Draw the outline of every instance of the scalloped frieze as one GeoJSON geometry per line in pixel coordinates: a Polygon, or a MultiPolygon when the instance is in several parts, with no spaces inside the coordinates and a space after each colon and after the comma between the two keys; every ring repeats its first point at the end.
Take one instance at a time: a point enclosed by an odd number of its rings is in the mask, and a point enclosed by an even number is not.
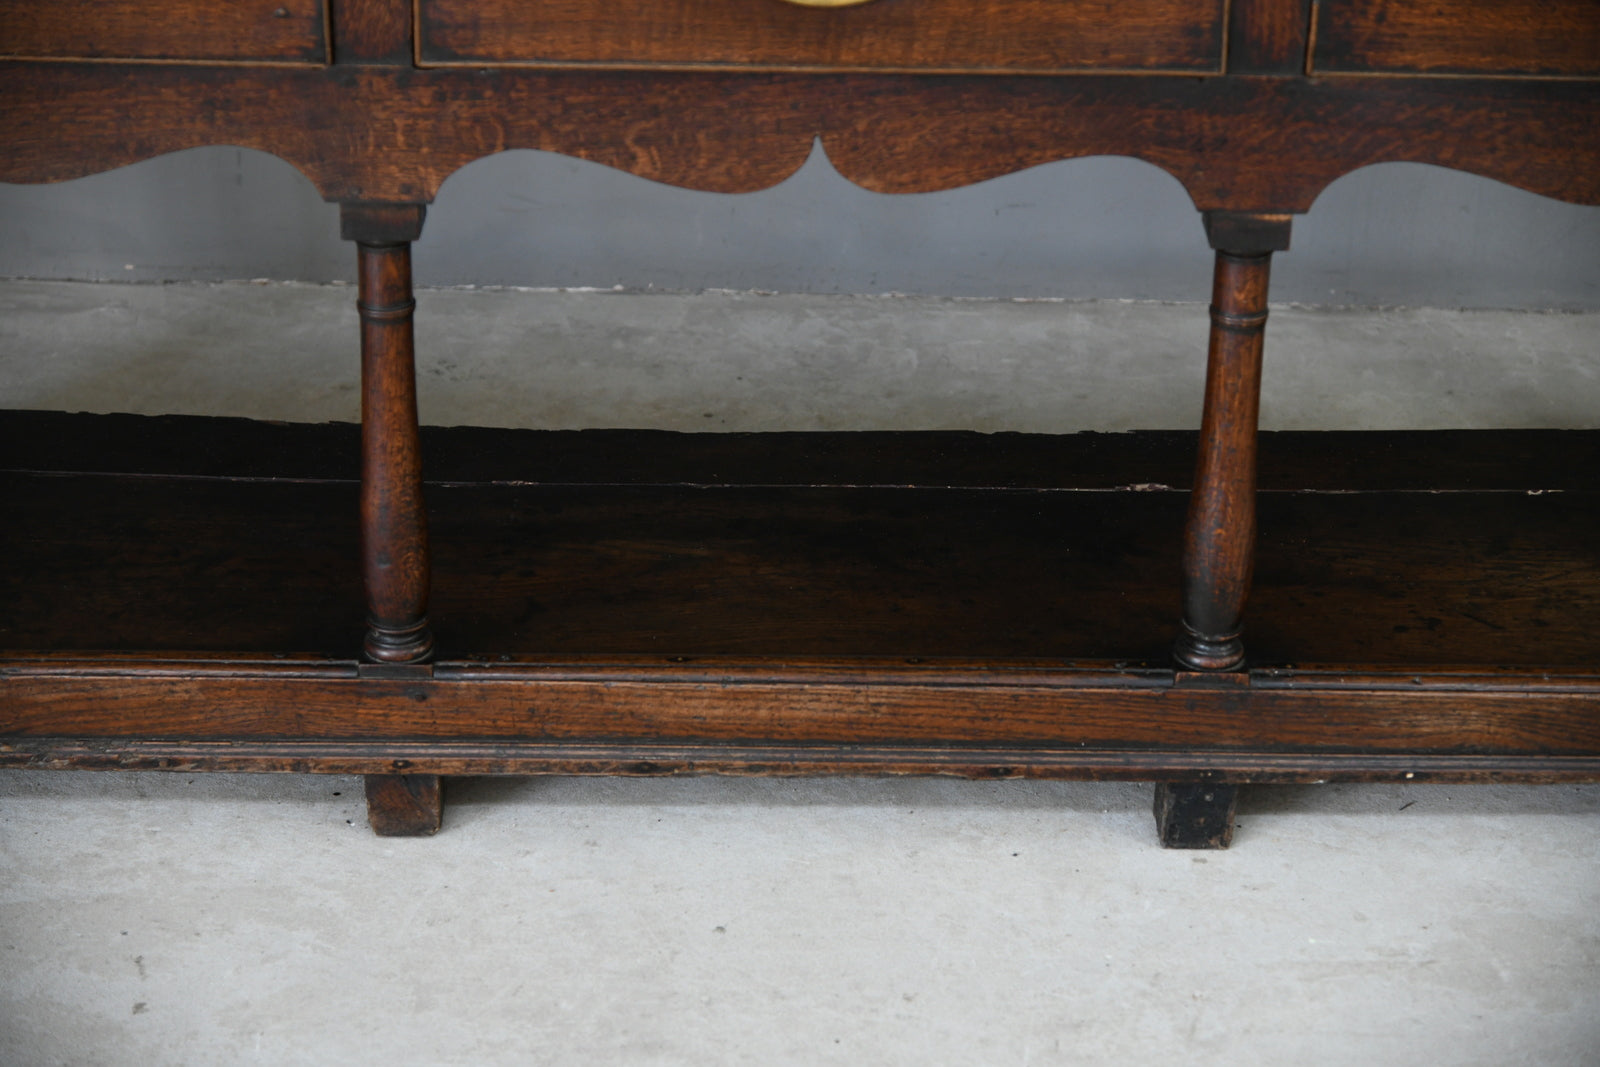
{"type": "Polygon", "coordinates": [[[1376,78],[843,76],[351,68],[314,71],[12,62],[0,66],[0,181],[39,182],[70,179],[193,146],[222,143],[268,151],[302,170],[327,200],[430,201],[448,174],[475,159],[514,148],[540,149],[586,159],[666,184],[714,192],[748,192],[775,185],[799,169],[819,137],[837,171],[868,190],[887,193],[924,192],[959,187],[1054,161],[1094,154],[1143,158],[1177,177],[1200,209],[1305,211],[1327,183],[1362,166],[1385,161],[1425,162],[1473,173],[1577,204],[1600,204],[1600,86],[1585,82],[1376,78]]]}

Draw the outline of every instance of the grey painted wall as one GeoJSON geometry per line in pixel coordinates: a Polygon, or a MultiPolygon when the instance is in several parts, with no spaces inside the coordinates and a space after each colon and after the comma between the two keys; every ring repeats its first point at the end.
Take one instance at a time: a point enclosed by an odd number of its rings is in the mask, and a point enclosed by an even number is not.
{"type": "MultiPolygon", "coordinates": [[[[838,176],[820,151],[791,179],[762,193],[725,197],[670,188],[581,161],[523,150],[477,161],[449,178],[440,193],[415,259],[421,284],[767,290],[797,292],[906,292],[972,296],[1198,300],[1206,298],[1210,264],[1197,215],[1177,182],[1153,166],[1126,159],[1095,158],[1058,163],[948,193],[896,197],[867,193],[838,176]]],[[[1483,179],[1421,165],[1385,164],[1348,175],[1328,189],[1296,228],[1293,251],[1274,263],[1276,300],[1315,304],[1600,309],[1600,209],[1561,204],[1483,179]]],[[[353,254],[337,240],[337,212],[287,163],[254,151],[215,147],[188,151],[55,186],[0,186],[0,276],[154,281],[262,278],[315,281],[352,278],[353,254]]]]}

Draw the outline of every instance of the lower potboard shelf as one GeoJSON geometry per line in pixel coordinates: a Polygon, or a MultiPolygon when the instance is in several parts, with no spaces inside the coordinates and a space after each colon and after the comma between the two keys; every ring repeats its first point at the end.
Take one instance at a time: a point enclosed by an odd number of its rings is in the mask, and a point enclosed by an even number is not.
{"type": "Polygon", "coordinates": [[[1259,563],[1246,625],[1249,671],[1213,677],[1172,671],[1167,656],[1178,610],[1178,553],[1194,435],[716,434],[431,430],[423,432],[435,564],[431,613],[441,652],[432,665],[361,665],[362,601],[357,563],[355,429],[204,419],[12,413],[0,415],[0,478],[11,515],[0,534],[0,765],[67,768],[320,771],[376,775],[538,773],[947,774],[1234,782],[1388,778],[1541,781],[1600,779],[1599,433],[1517,432],[1262,435],[1259,563]]]}

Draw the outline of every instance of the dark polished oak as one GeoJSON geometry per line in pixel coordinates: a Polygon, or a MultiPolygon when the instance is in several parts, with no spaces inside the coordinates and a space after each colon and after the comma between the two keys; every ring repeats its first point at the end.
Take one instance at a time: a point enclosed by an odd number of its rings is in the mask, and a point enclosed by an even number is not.
{"type": "Polygon", "coordinates": [[[1167,662],[1193,435],[709,434],[425,430],[429,495],[442,524],[434,600],[446,621],[433,664],[363,663],[356,568],[359,428],[25,413],[0,417],[0,439],[13,463],[1,488],[17,510],[0,532],[7,568],[0,596],[0,762],[29,766],[291,769],[405,775],[468,773],[924,773],[1242,782],[1327,780],[1584,780],[1600,774],[1600,564],[1591,533],[1600,517],[1600,433],[1526,432],[1262,435],[1262,526],[1250,671],[1176,672],[1167,662]],[[1125,469],[1169,474],[1170,488],[1119,481],[1125,469]]]}
{"type": "Polygon", "coordinates": [[[324,0],[169,0],[155,6],[146,0],[0,0],[0,56],[58,60],[134,61],[176,63],[298,64],[321,66],[329,61],[324,0]]]}
{"type": "Polygon", "coordinates": [[[1591,0],[1345,0],[1318,0],[1315,46],[1308,68],[1315,73],[1330,73],[1600,77],[1600,24],[1591,0]]]}
{"type": "Polygon", "coordinates": [[[440,777],[430,774],[367,774],[364,779],[370,826],[378,836],[426,836],[438,832],[442,822],[442,795],[440,777]]]}
{"type": "Polygon", "coordinates": [[[1124,0],[883,0],[827,11],[771,0],[286,0],[0,1],[0,181],[57,182],[197,145],[236,144],[281,156],[335,203],[358,256],[362,429],[15,413],[1,418],[0,763],[37,767],[340,771],[367,775],[370,818],[379,834],[430,833],[440,825],[439,775],[457,773],[871,773],[1150,778],[1164,844],[1224,847],[1238,784],[1329,779],[1594,780],[1600,776],[1600,568],[1593,550],[1600,437],[1590,434],[1256,435],[1270,261],[1328,183],[1368,164],[1405,160],[1460,169],[1573,203],[1600,204],[1600,7],[1591,0],[1124,0]],[[945,190],[1076,156],[1131,155],[1171,173],[1202,212],[1216,270],[1201,433],[1047,438],[961,435],[528,435],[417,429],[410,249],[440,183],[468,162],[512,148],[551,150],[685,188],[740,193],[778,184],[820,144],[843,176],[880,194],[945,190]]]}
{"type": "Polygon", "coordinates": [[[329,201],[430,202],[445,178],[473,159],[512,148],[542,149],[599,162],[652,180],[707,191],[748,192],[776,185],[801,168],[818,138],[836,170],[864,188],[881,193],[926,192],[962,186],[1049,162],[1092,155],[1137,156],[1173,174],[1201,209],[1305,212],[1329,182],[1362,166],[1399,159],[1464,169],[1550,197],[1600,204],[1600,101],[1591,80],[1124,75],[1014,76],[675,72],[455,68],[414,70],[356,63],[314,71],[216,67],[0,62],[0,127],[7,131],[0,181],[50,181],[76,177],[195,145],[223,143],[261,149],[295,164],[329,201]]]}
{"type": "Polygon", "coordinates": [[[1191,670],[1232,670],[1246,659],[1240,632],[1255,559],[1256,515],[1256,455],[1263,344],[1272,253],[1289,248],[1289,216],[1214,212],[1206,215],[1207,233],[1216,252],[1205,395],[1197,465],[1186,524],[1183,561],[1184,612],[1174,654],[1180,665],[1191,670]]]}
{"type": "Polygon", "coordinates": [[[741,69],[896,70],[927,72],[993,71],[1047,73],[1117,70],[1217,73],[1223,68],[1224,0],[1123,0],[1110,18],[1106,0],[927,0],[876,2],[826,12],[778,0],[755,4],[740,0],[549,0],[536,6],[513,0],[424,0],[419,6],[419,53],[422,65],[567,65],[629,67],[729,67],[741,69]]]}
{"type": "Polygon", "coordinates": [[[368,608],[366,655],[375,662],[418,663],[430,657],[434,645],[427,618],[431,566],[422,478],[416,395],[410,243],[420,236],[424,206],[351,204],[341,208],[342,236],[358,243],[358,309],[361,325],[362,435],[361,513],[362,527],[362,561],[368,608]]]}

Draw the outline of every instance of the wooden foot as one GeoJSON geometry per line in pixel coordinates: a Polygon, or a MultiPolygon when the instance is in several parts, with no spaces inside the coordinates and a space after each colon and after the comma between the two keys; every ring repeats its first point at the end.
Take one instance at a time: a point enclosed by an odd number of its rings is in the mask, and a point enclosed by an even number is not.
{"type": "Polygon", "coordinates": [[[369,822],[376,835],[388,837],[429,836],[439,831],[442,819],[442,794],[440,776],[427,774],[405,775],[369,775],[364,777],[369,822]]]}
{"type": "Polygon", "coordinates": [[[1207,233],[1216,253],[1205,401],[1196,474],[1185,531],[1183,562],[1183,616],[1173,655],[1181,668],[1196,671],[1231,671],[1243,666],[1242,616],[1252,577],[1255,537],[1256,446],[1262,354],[1271,253],[1288,246],[1290,216],[1211,212],[1206,215],[1207,233]]]}
{"type": "Polygon", "coordinates": [[[415,384],[410,242],[420,235],[424,205],[342,204],[341,233],[358,244],[362,369],[362,479],[361,483],[362,551],[369,621],[363,649],[370,660],[388,663],[420,663],[431,657],[434,644],[426,613],[430,581],[430,559],[422,487],[415,384]]]}
{"type": "Polygon", "coordinates": [[[1226,849],[1232,842],[1238,786],[1210,783],[1163,783],[1156,784],[1153,810],[1162,846],[1166,848],[1195,849],[1226,849]]]}

